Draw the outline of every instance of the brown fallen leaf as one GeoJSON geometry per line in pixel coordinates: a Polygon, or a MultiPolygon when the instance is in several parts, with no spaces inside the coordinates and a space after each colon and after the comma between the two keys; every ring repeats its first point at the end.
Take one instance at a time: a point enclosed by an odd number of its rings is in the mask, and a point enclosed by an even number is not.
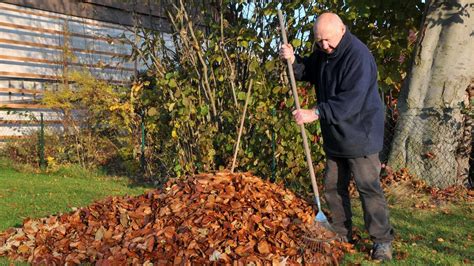
{"type": "Polygon", "coordinates": [[[105,228],[101,226],[96,232],[95,235],[95,240],[100,240],[98,241],[102,240],[103,236],[104,237],[105,232],[105,228]]]}
{"type": "Polygon", "coordinates": [[[25,254],[30,252],[30,248],[26,245],[22,245],[18,247],[18,252],[21,254],[25,254]]]}
{"type": "Polygon", "coordinates": [[[267,254],[271,252],[269,244],[264,240],[258,243],[258,251],[262,254],[267,254]]]}
{"type": "Polygon", "coordinates": [[[246,255],[246,250],[245,246],[238,246],[234,251],[236,254],[242,257],[246,255]]]}

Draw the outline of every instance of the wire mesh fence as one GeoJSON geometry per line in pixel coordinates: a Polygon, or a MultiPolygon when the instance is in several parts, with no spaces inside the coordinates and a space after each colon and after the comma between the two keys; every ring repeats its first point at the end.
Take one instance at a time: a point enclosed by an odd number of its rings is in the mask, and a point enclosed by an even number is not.
{"type": "Polygon", "coordinates": [[[473,151],[473,133],[472,128],[473,118],[458,109],[448,109],[438,110],[427,108],[428,109],[411,110],[406,112],[400,117],[395,109],[387,109],[386,116],[384,149],[381,154],[381,162],[397,170],[405,167],[410,174],[428,181],[430,183],[442,186],[453,183],[460,184],[468,183],[472,186],[474,156],[473,151]]]}
{"type": "MultiPolygon", "coordinates": [[[[471,116],[462,114],[459,110],[443,111],[425,110],[412,114],[404,114],[403,119],[400,118],[396,110],[392,108],[386,108],[384,147],[380,155],[382,163],[396,170],[406,168],[410,174],[440,185],[447,183],[468,183],[473,186],[474,141],[472,128],[473,120],[471,116]],[[459,119],[453,119],[457,114],[459,119]]],[[[22,141],[35,141],[37,146],[38,166],[43,168],[45,163],[44,152],[44,146],[49,144],[44,142],[44,132],[51,134],[61,134],[61,122],[57,115],[50,112],[45,112],[34,111],[4,111],[0,118],[0,134],[3,143],[13,140],[25,138],[31,136],[36,136],[22,141]]],[[[144,157],[146,145],[146,136],[144,124],[142,122],[139,136],[135,136],[141,144],[141,153],[138,157],[142,168],[145,169],[147,161],[144,157]]],[[[275,180],[276,161],[274,157],[271,163],[272,180],[275,180]]],[[[272,154],[278,144],[273,135],[272,140],[272,154]]]]}
{"type": "MultiPolygon", "coordinates": [[[[74,112],[69,116],[64,115],[63,111],[50,109],[37,110],[0,110],[0,147],[5,155],[21,163],[31,164],[43,169],[48,166],[64,163],[76,163],[83,166],[119,163],[110,161],[116,154],[118,148],[112,139],[112,135],[102,135],[100,131],[92,137],[94,125],[87,124],[83,112],[74,112]]],[[[146,142],[146,133],[143,121],[142,120],[140,132],[131,136],[142,145],[137,151],[136,157],[139,158],[139,164],[142,171],[146,168],[147,162],[144,157],[146,142]]]]}

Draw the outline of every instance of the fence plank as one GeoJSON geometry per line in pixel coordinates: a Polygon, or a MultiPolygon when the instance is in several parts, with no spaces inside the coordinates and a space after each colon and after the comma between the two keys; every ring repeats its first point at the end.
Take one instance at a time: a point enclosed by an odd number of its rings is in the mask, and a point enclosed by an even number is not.
{"type": "Polygon", "coordinates": [[[18,88],[4,88],[0,87],[0,92],[3,93],[9,93],[24,94],[28,94],[39,95],[43,94],[43,91],[37,90],[26,89],[18,88]]]}
{"type": "Polygon", "coordinates": [[[26,139],[30,138],[30,136],[20,135],[6,135],[4,136],[0,135],[0,141],[13,140],[17,140],[26,139]]]}
{"type": "Polygon", "coordinates": [[[47,106],[39,104],[23,104],[9,103],[7,104],[0,104],[0,109],[51,109],[47,107],[47,106]]]}
{"type": "MultiPolygon", "coordinates": [[[[40,121],[32,120],[0,120],[0,125],[40,125],[40,121]]],[[[46,124],[62,124],[62,121],[60,120],[44,120],[43,123],[46,124]]]]}

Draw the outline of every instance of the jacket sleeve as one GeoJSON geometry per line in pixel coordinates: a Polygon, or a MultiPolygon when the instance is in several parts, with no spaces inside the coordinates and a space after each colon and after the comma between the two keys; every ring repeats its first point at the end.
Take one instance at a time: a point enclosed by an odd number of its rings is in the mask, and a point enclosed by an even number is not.
{"type": "Polygon", "coordinates": [[[313,83],[315,77],[311,77],[310,73],[314,72],[313,71],[314,65],[314,54],[310,55],[312,56],[306,57],[301,57],[297,55],[295,55],[295,60],[293,63],[293,70],[295,75],[295,79],[299,81],[308,81],[313,83]]]}
{"type": "Polygon", "coordinates": [[[365,55],[359,54],[358,56],[354,56],[346,66],[346,69],[343,73],[342,82],[337,90],[337,94],[329,98],[327,102],[321,103],[318,106],[321,119],[325,120],[330,124],[337,124],[348,119],[361,112],[363,106],[366,100],[370,87],[377,82],[377,72],[375,62],[372,55],[365,55]]]}

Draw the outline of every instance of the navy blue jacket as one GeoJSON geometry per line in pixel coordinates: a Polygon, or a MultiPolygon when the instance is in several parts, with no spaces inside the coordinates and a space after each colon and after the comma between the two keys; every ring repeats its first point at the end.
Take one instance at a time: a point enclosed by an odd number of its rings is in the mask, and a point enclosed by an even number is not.
{"type": "Polygon", "coordinates": [[[347,30],[332,55],[318,50],[314,51],[309,57],[303,58],[297,56],[293,66],[296,79],[310,82],[315,85],[323,140],[323,147],[327,155],[335,157],[354,158],[381,152],[383,145],[384,122],[383,105],[378,91],[377,80],[377,67],[373,56],[366,46],[356,37],[347,30]]]}

